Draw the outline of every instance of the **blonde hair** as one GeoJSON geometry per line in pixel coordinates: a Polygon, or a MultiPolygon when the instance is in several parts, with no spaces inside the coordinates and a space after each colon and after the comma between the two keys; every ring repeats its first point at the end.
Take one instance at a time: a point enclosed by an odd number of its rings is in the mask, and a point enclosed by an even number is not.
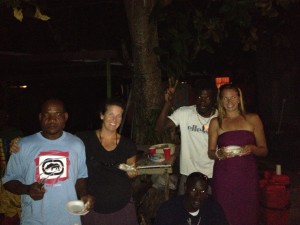
{"type": "Polygon", "coordinates": [[[231,83],[227,84],[225,84],[220,87],[218,91],[217,101],[218,105],[218,122],[220,127],[222,127],[222,121],[225,116],[226,112],[225,108],[222,106],[221,101],[223,96],[222,95],[224,91],[230,89],[234,91],[238,94],[239,100],[238,110],[243,117],[245,117],[246,111],[244,105],[243,95],[241,89],[235,85],[231,83]]]}

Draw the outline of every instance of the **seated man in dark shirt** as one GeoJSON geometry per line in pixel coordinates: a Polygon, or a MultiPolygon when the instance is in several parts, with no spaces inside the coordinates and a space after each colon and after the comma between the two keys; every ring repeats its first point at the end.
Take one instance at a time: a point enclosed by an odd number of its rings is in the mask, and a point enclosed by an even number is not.
{"type": "Polygon", "coordinates": [[[180,196],[175,197],[163,203],[159,209],[156,217],[154,225],[229,225],[223,210],[219,204],[215,201],[212,198],[207,192],[208,190],[208,178],[200,172],[194,172],[189,175],[185,184],[185,194],[180,196]]]}

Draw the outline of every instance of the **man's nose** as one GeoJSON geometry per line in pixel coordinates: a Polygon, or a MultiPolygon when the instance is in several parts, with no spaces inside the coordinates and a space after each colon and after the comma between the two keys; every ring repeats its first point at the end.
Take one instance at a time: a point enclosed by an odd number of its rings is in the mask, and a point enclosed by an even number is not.
{"type": "Polygon", "coordinates": [[[197,191],[195,195],[196,198],[199,199],[200,199],[203,193],[201,191],[197,191]]]}

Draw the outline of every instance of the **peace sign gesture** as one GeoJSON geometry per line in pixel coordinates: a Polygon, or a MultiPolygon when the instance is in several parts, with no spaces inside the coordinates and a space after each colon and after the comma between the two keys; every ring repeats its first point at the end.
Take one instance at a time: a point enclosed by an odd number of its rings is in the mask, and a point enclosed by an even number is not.
{"type": "Polygon", "coordinates": [[[176,89],[178,82],[178,80],[175,80],[174,77],[172,77],[168,79],[169,85],[166,91],[165,92],[165,101],[167,102],[171,102],[173,100],[176,89]]]}

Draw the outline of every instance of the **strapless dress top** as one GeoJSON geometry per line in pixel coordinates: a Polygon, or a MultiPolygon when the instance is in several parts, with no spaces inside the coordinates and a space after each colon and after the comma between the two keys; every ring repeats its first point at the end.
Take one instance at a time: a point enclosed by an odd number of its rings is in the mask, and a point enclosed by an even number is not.
{"type": "Polygon", "coordinates": [[[235,130],[231,131],[227,131],[219,135],[217,143],[218,147],[222,147],[232,145],[242,146],[252,144],[256,144],[256,142],[255,137],[253,132],[246,130],[235,130]]]}

